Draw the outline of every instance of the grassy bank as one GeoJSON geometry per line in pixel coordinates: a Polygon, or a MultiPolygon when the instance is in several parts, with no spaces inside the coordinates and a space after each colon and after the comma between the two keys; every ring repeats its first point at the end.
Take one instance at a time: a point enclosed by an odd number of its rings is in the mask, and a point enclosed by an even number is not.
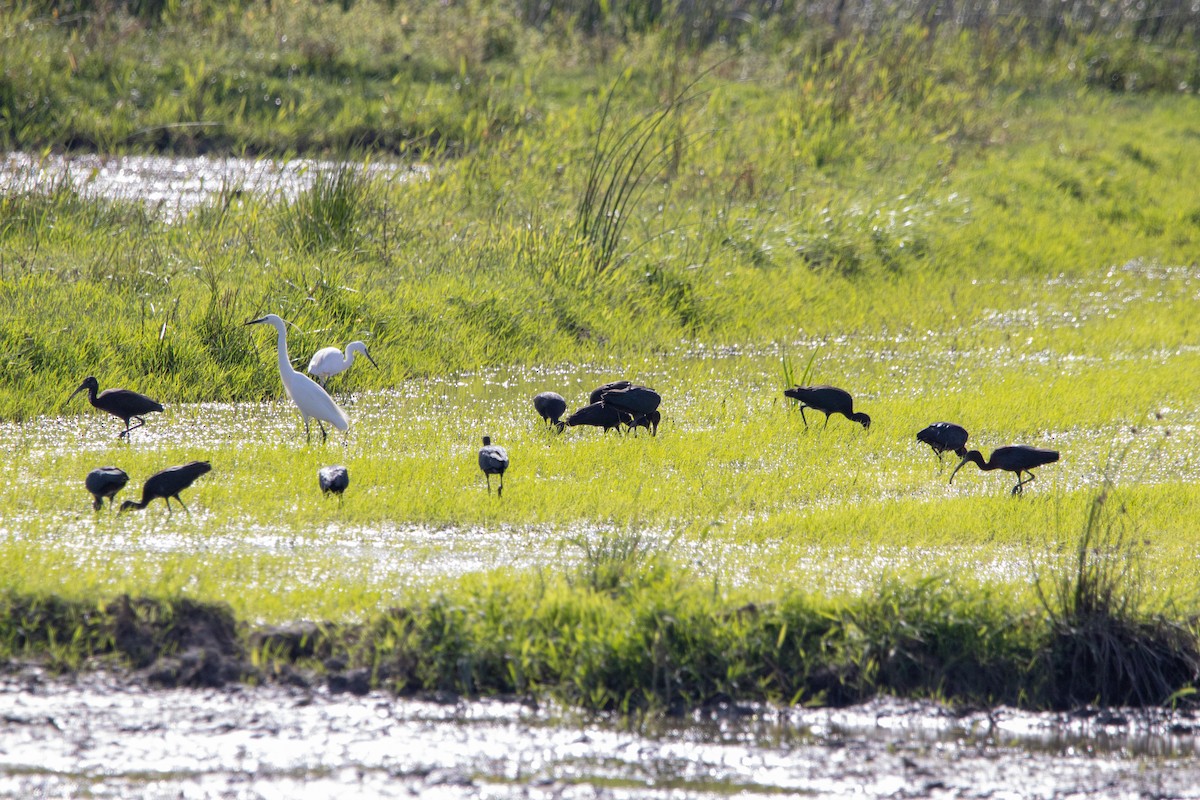
{"type": "Polygon", "coordinates": [[[939,574],[912,581],[884,580],[859,597],[839,600],[793,588],[767,600],[757,593],[723,591],[644,548],[636,537],[608,538],[574,570],[495,573],[473,577],[358,622],[262,627],[239,622],[227,605],[121,596],[111,601],[71,602],[52,596],[0,595],[0,656],[43,659],[64,670],[108,663],[139,670],[160,685],[219,686],[231,681],[279,681],[363,693],[374,687],[409,694],[548,696],[590,709],[676,711],[718,702],[751,701],[842,705],[883,693],[944,699],[958,704],[1004,704],[1040,709],[1089,704],[1139,706],[1190,703],[1200,663],[1194,628],[1141,610],[1131,595],[1130,554],[1112,530],[1104,494],[1095,497],[1093,523],[1077,541],[1072,565],[1036,586],[1040,601],[1035,607],[996,587],[939,574]]]}

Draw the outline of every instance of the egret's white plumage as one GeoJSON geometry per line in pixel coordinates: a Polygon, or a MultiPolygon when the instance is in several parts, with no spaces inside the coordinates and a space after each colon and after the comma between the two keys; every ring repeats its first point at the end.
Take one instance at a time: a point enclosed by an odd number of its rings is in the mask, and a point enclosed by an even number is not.
{"type": "Polygon", "coordinates": [[[277,347],[279,372],[286,391],[303,416],[307,440],[310,434],[310,418],[316,419],[324,441],[327,435],[321,421],[328,422],[339,430],[344,431],[349,428],[349,421],[344,411],[338,406],[324,389],[312,379],[293,368],[288,356],[285,321],[275,314],[269,314],[263,317],[247,322],[247,325],[262,323],[270,324],[277,330],[278,336],[277,347]]]}
{"type": "Polygon", "coordinates": [[[349,369],[354,360],[356,353],[362,353],[377,369],[378,366],[367,350],[365,343],[361,341],[353,341],[347,345],[344,355],[337,347],[326,347],[317,351],[309,362],[307,372],[314,377],[323,387],[330,377],[349,369]]]}

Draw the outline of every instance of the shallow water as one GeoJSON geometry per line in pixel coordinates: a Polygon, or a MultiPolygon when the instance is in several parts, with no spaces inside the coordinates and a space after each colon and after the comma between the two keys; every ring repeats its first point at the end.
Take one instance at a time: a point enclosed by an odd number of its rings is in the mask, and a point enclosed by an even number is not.
{"type": "MultiPolygon", "coordinates": [[[[173,221],[225,195],[244,192],[290,201],[309,188],[317,175],[329,175],[344,167],[341,163],[306,159],[277,160],[222,157],[116,156],[82,154],[37,156],[18,152],[5,154],[0,160],[0,192],[44,190],[68,184],[85,197],[143,203],[151,213],[159,213],[166,221],[173,221]]],[[[424,174],[425,168],[376,163],[363,167],[368,175],[385,180],[405,180],[414,175],[424,174]]]]}
{"type": "Polygon", "coordinates": [[[1082,716],[1019,713],[1008,709],[958,715],[932,704],[886,700],[847,709],[817,710],[744,707],[640,724],[500,701],[404,701],[378,692],[360,697],[281,687],[149,691],[128,680],[99,672],[61,680],[30,671],[0,678],[0,797],[190,798],[203,797],[272,798],[378,797],[501,798],[693,798],[803,796],[834,798],[936,797],[943,798],[1200,798],[1200,753],[1193,716],[1112,712],[1082,716]]]}
{"type": "MultiPolygon", "coordinates": [[[[142,565],[167,562],[172,556],[208,551],[226,558],[280,558],[290,563],[281,581],[319,586],[332,569],[365,587],[399,598],[405,590],[474,572],[570,565],[581,559],[584,545],[625,530],[623,524],[585,517],[571,524],[511,524],[501,516],[491,522],[463,524],[377,517],[367,523],[343,519],[332,500],[318,519],[298,518],[293,504],[321,500],[306,482],[303,491],[287,483],[275,483],[279,507],[271,516],[222,518],[212,500],[205,501],[206,478],[189,495],[190,515],[168,517],[158,502],[142,515],[93,514],[77,475],[55,468],[64,441],[76,452],[95,453],[96,465],[121,457],[113,438],[121,423],[87,408],[80,416],[41,418],[24,424],[0,423],[0,446],[22,453],[13,479],[27,491],[63,495],[65,504],[50,514],[35,506],[0,520],[0,541],[25,540],[56,549],[64,562],[142,565]]],[[[352,466],[408,447],[407,428],[428,426],[448,445],[438,457],[470,464],[477,443],[462,436],[463,419],[477,426],[482,414],[526,447],[554,444],[568,458],[574,443],[599,439],[597,431],[577,430],[542,438],[528,398],[545,387],[558,389],[573,408],[585,402],[588,389],[612,378],[615,371],[583,364],[555,369],[503,369],[411,382],[394,389],[339,396],[354,422],[346,438],[336,434],[328,445],[306,445],[296,413],[288,402],[173,404],[132,435],[138,452],[184,452],[215,460],[263,442],[352,464],[351,494],[368,497],[394,488],[364,480],[352,466]]],[[[724,518],[703,535],[640,523],[637,532],[648,546],[669,550],[674,559],[731,587],[759,580],[755,565],[776,564],[785,553],[794,576],[818,576],[827,592],[855,592],[877,585],[880,574],[898,574],[918,563],[928,570],[968,570],[987,581],[1022,582],[1045,563],[1046,553],[1030,547],[910,547],[887,544],[830,545],[815,539],[810,552],[797,552],[795,543],[740,535],[766,515],[784,509],[818,508],[847,501],[840,495],[802,496],[783,493],[775,510],[729,506],[724,518]]],[[[698,348],[677,357],[688,376],[685,390],[671,391],[660,443],[698,434],[717,423],[707,408],[745,404],[729,413],[751,421],[775,390],[778,352],[698,348]]],[[[1030,502],[1064,491],[1099,486],[1105,452],[1116,442],[1129,448],[1129,462],[1139,464],[1139,483],[1200,479],[1200,459],[1188,457],[1187,436],[1167,440],[1120,430],[1046,432],[1047,438],[1071,453],[1071,459],[1044,471],[1030,493],[1030,502]]],[[[937,502],[951,494],[945,484],[952,465],[915,450],[909,431],[889,431],[881,424],[863,441],[881,452],[855,492],[874,503],[910,498],[937,502]]],[[[787,473],[778,461],[791,456],[787,448],[770,448],[731,468],[751,474],[787,473]]],[[[996,477],[968,472],[954,485],[953,494],[1005,494],[1005,485],[996,477]]],[[[554,475],[522,475],[518,448],[509,491],[553,491],[554,475]]],[[[664,388],[676,382],[663,366],[649,361],[629,368],[643,381],[664,388]]],[[[827,453],[827,469],[860,470],[847,450],[827,453]]],[[[239,480],[275,480],[250,472],[239,480]]],[[[1181,427],[1177,418],[1153,425],[1181,427]]],[[[612,435],[614,446],[636,445],[612,435]]],[[[473,483],[460,489],[473,492],[484,488],[473,483]]]]}

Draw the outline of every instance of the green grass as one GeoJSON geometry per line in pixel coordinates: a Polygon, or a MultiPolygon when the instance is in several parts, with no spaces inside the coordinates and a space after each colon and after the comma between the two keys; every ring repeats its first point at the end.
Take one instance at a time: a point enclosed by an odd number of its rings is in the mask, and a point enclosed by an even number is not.
{"type": "Polygon", "coordinates": [[[0,619],[0,655],[78,666],[108,653],[140,666],[187,646],[174,621],[205,610],[263,676],[287,663],[320,670],[331,655],[398,690],[547,693],[594,708],[677,707],[729,697],[845,703],[879,690],[1043,706],[1090,702],[1164,703],[1188,695],[1195,682],[1198,355],[1195,348],[1200,159],[1194,48],[1067,34],[1034,46],[1002,29],[927,30],[915,25],[840,38],[765,25],[732,46],[681,46],[669,27],[625,35],[527,27],[498,4],[474,26],[451,13],[361,5],[208,6],[129,17],[106,5],[60,25],[33,3],[3,12],[0,140],[10,147],[347,156],[347,164],[289,202],[225,186],[209,205],[171,222],[130,198],[92,201],[65,181],[27,183],[0,197],[0,420],[14,488],[0,497],[0,619]],[[275,372],[274,335],[242,323],[269,311],[290,320],[290,353],[300,367],[318,347],[365,338],[381,368],[361,363],[331,387],[349,393],[350,433],[308,446],[275,372]],[[617,375],[648,383],[665,397],[659,437],[550,432],[538,423],[529,399],[547,388],[582,406],[589,389],[617,375]],[[193,512],[92,513],[81,478],[109,462],[133,475],[128,498],[152,472],[197,457],[215,467],[184,495],[193,512]],[[962,423],[983,452],[1019,441],[1063,452],[1017,499],[1012,477],[939,462],[914,433],[939,418],[962,423]],[[168,407],[122,444],[116,422],[67,397],[86,375],[153,395],[168,407]],[[790,379],[844,386],[874,421],[869,432],[840,418],[806,428],[782,392],[790,379]],[[252,627],[320,619],[320,645],[287,657],[251,637],[252,627]],[[486,492],[474,456],[485,433],[512,454],[503,501],[486,492]],[[342,503],[319,496],[317,467],[347,464],[352,484],[342,503]],[[427,174],[390,182],[354,165],[403,169],[414,155],[432,162],[427,174]]]}

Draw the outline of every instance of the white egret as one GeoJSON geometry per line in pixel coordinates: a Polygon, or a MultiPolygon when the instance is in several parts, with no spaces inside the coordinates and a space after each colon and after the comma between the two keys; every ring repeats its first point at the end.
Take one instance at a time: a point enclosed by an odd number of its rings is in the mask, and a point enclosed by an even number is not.
{"type": "Polygon", "coordinates": [[[307,370],[323,387],[329,378],[349,369],[354,360],[356,353],[361,353],[378,369],[377,364],[367,350],[365,343],[361,341],[354,341],[347,345],[344,355],[337,347],[326,347],[317,351],[310,361],[307,370]]]}
{"type": "Polygon", "coordinates": [[[287,347],[285,321],[274,313],[245,323],[247,325],[266,323],[274,326],[278,334],[277,347],[279,372],[286,391],[303,416],[306,432],[306,442],[310,439],[310,417],[316,420],[324,441],[328,436],[321,422],[328,422],[339,430],[346,431],[349,426],[349,421],[344,411],[340,408],[323,388],[310,378],[294,369],[289,359],[287,347]]]}
{"type": "Polygon", "coordinates": [[[501,446],[492,444],[490,436],[483,436],[483,445],[478,454],[478,463],[487,480],[489,495],[490,493],[490,475],[495,474],[500,475],[500,485],[498,491],[498,496],[502,496],[503,484],[503,475],[509,465],[509,458],[505,449],[501,446]]]}

